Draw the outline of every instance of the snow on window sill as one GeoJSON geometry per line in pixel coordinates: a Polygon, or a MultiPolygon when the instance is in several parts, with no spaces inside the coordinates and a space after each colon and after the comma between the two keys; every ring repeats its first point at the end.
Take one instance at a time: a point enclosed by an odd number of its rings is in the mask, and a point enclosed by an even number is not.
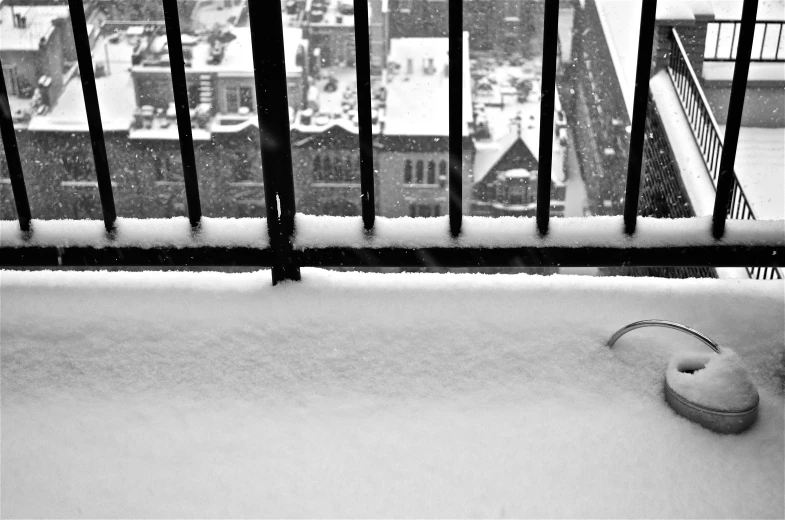
{"type": "Polygon", "coordinates": [[[423,189],[423,188],[428,189],[434,189],[439,188],[446,189],[446,186],[442,186],[437,183],[429,184],[431,183],[407,183],[402,185],[404,188],[423,189]]]}
{"type": "MultiPolygon", "coordinates": [[[[98,185],[97,181],[61,181],[60,185],[64,188],[87,188],[98,189],[98,185]]],[[[114,188],[118,186],[116,182],[111,182],[112,187],[114,188]]]]}
{"type": "Polygon", "coordinates": [[[253,181],[239,181],[235,182],[230,182],[229,185],[233,187],[246,187],[250,188],[255,187],[264,187],[263,182],[253,181]]]}
{"type": "Polygon", "coordinates": [[[337,182],[333,183],[329,182],[319,182],[313,183],[310,186],[314,188],[345,188],[360,189],[362,184],[358,183],[349,183],[337,182]]]}

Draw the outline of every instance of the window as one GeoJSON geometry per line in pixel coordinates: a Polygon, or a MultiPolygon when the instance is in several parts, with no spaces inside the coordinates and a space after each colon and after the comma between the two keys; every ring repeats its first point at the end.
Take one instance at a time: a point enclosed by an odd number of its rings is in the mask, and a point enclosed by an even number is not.
{"type": "Polygon", "coordinates": [[[178,152],[171,156],[163,155],[154,155],[154,164],[155,178],[156,182],[173,183],[181,183],[183,180],[183,170],[182,159],[178,152]]]}
{"type": "Polygon", "coordinates": [[[318,181],[322,179],[323,174],[322,173],[322,156],[318,154],[314,156],[313,165],[313,176],[314,180],[318,181]]]}
{"type": "Polygon", "coordinates": [[[9,67],[3,66],[3,73],[6,83],[6,87],[9,95],[18,95],[19,93],[18,82],[16,70],[16,66],[11,66],[9,67]]]}
{"type": "Polygon", "coordinates": [[[355,184],[360,182],[360,174],[357,165],[351,156],[331,155],[326,152],[323,154],[317,154],[313,160],[313,180],[317,183],[346,183],[355,184]]]}
{"type": "Polygon", "coordinates": [[[239,112],[240,108],[244,107],[250,110],[254,108],[252,88],[249,86],[230,85],[226,87],[226,109],[228,113],[235,113],[239,112]]]}
{"type": "Polygon", "coordinates": [[[445,188],[447,181],[447,161],[441,160],[439,166],[439,183],[440,187],[445,188]]]}
{"type": "Polygon", "coordinates": [[[520,14],[520,8],[518,0],[504,0],[504,16],[506,20],[511,21],[518,21],[520,14]]]}
{"type": "Polygon", "coordinates": [[[61,156],[61,160],[65,170],[70,180],[78,181],[85,180],[91,180],[91,165],[79,155],[75,153],[61,156]]]}
{"type": "Polygon", "coordinates": [[[433,217],[437,217],[441,216],[441,206],[438,204],[431,205],[429,204],[410,204],[409,209],[410,209],[409,214],[411,218],[420,217],[424,218],[433,217]]]}
{"type": "Polygon", "coordinates": [[[404,172],[404,183],[409,184],[413,183],[412,182],[412,162],[411,160],[407,160],[405,161],[404,172]]]}
{"type": "Polygon", "coordinates": [[[252,175],[251,160],[246,150],[241,150],[236,152],[233,158],[233,163],[232,167],[236,181],[247,181],[251,180],[252,175]]]}
{"type": "Polygon", "coordinates": [[[436,184],[436,166],[434,161],[429,161],[428,163],[427,178],[427,183],[430,184],[436,184]]]}
{"type": "Polygon", "coordinates": [[[424,179],[424,161],[420,160],[418,160],[416,164],[416,183],[418,184],[422,184],[424,179]]]}

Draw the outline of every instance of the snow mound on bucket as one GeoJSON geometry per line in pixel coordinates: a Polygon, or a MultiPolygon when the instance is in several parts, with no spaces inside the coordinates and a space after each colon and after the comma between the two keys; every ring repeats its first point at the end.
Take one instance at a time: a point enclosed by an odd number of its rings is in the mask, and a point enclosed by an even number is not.
{"type": "Polygon", "coordinates": [[[756,405],[759,399],[757,390],[739,356],[729,348],[721,348],[720,354],[700,353],[702,354],[691,353],[677,354],[671,359],[666,374],[666,383],[679,395],[698,405],[720,411],[735,412],[748,410],[756,405]]]}

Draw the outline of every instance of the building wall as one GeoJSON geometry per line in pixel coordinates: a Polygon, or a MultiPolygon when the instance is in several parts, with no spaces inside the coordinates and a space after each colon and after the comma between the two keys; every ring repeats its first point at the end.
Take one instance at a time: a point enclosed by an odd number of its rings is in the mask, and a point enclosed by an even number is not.
{"type": "MultiPolygon", "coordinates": [[[[40,77],[46,75],[52,79],[49,91],[50,103],[54,103],[59,97],[63,89],[63,70],[65,61],[76,61],[75,50],[70,22],[66,19],[56,19],[52,21],[53,29],[48,39],[40,44],[38,50],[19,51],[0,50],[0,60],[5,68],[15,67],[17,78],[22,77],[35,89],[40,77]]],[[[10,94],[11,92],[10,78],[6,78],[7,87],[10,94]]]]}
{"type": "Polygon", "coordinates": [[[448,161],[448,153],[425,153],[383,152],[380,157],[380,207],[381,215],[387,217],[397,217],[410,216],[410,205],[426,205],[432,207],[439,206],[439,215],[445,215],[448,210],[447,186],[441,187],[438,182],[438,165],[440,161],[448,161]],[[412,161],[414,177],[414,169],[418,161],[423,161],[424,169],[424,174],[427,178],[427,162],[435,161],[437,184],[428,184],[404,183],[404,175],[406,161],[412,161]]]}
{"type": "MultiPolygon", "coordinates": [[[[158,108],[166,108],[174,99],[171,80],[171,74],[166,70],[159,69],[147,71],[136,69],[132,74],[137,107],[148,105],[158,108]]],[[[252,112],[256,112],[257,102],[253,76],[219,77],[211,73],[205,74],[194,72],[189,72],[186,68],[186,80],[189,87],[189,102],[193,103],[195,100],[190,99],[200,83],[202,76],[209,76],[212,87],[212,107],[214,111],[221,113],[230,113],[226,100],[226,92],[228,88],[243,86],[251,89],[252,105],[248,107],[252,112]]],[[[287,78],[287,91],[290,106],[298,108],[302,106],[305,89],[303,83],[303,78],[298,74],[289,74],[287,78]]]]}
{"type": "MultiPolygon", "coordinates": [[[[39,53],[36,51],[0,51],[0,59],[5,70],[11,68],[15,69],[17,79],[22,78],[35,88],[39,76],[40,64],[39,53]]],[[[9,93],[18,95],[18,92],[14,92],[11,84],[11,80],[6,72],[6,87],[9,93]]]]}
{"type": "Polygon", "coordinates": [[[390,38],[415,37],[448,37],[448,2],[444,0],[411,0],[407,2],[403,0],[389,0],[389,22],[390,38]],[[407,10],[408,5],[412,7],[407,10]]]}
{"type": "Polygon", "coordinates": [[[340,25],[320,26],[317,24],[310,27],[311,41],[311,47],[321,47],[323,61],[322,66],[336,66],[344,63],[352,67],[356,61],[354,27],[352,26],[340,25]]]}
{"type": "Polygon", "coordinates": [[[375,75],[380,75],[382,70],[386,67],[386,60],[388,53],[387,49],[388,45],[388,30],[386,17],[386,13],[382,13],[382,0],[371,0],[369,4],[369,13],[371,18],[369,26],[371,69],[371,73],[375,75]]]}
{"type": "Polygon", "coordinates": [[[587,192],[587,206],[593,215],[617,215],[622,213],[626,181],[626,169],[628,160],[629,136],[626,131],[630,121],[594,0],[586,0],[583,8],[576,8],[573,45],[575,59],[571,67],[566,71],[563,81],[574,82],[575,93],[565,106],[568,120],[572,121],[576,150],[587,192]]]}
{"type": "MultiPolygon", "coordinates": [[[[86,186],[74,187],[63,186],[62,181],[95,181],[95,171],[88,133],[40,132],[20,131],[17,135],[28,194],[34,219],[101,218],[101,210],[97,187],[86,186]]],[[[130,140],[126,132],[106,132],[105,139],[117,212],[120,217],[163,218],[186,214],[179,144],[178,140],[130,140]]],[[[211,142],[195,142],[195,153],[200,195],[204,215],[213,217],[232,216],[247,216],[248,203],[255,201],[255,216],[264,216],[264,192],[257,129],[252,127],[241,133],[214,136],[211,142]]],[[[14,208],[10,184],[0,183],[0,203],[3,207],[2,218],[16,218],[5,208],[14,208]]],[[[0,143],[0,155],[5,154],[0,143]]]]}

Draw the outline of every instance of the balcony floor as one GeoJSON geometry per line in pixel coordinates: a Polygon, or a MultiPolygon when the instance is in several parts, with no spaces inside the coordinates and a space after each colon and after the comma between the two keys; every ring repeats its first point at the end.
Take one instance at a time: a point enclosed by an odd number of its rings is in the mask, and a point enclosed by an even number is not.
{"type": "Polygon", "coordinates": [[[781,518],[784,512],[785,296],[782,282],[469,275],[375,275],[303,269],[303,283],[270,287],[270,273],[194,273],[4,272],[0,273],[2,349],[2,496],[2,517],[444,517],[781,518]],[[645,318],[671,319],[693,327],[740,354],[761,394],[760,418],[750,431],[736,436],[716,435],[674,414],[664,401],[662,383],[667,361],[679,350],[709,351],[691,337],[667,329],[641,329],[624,336],[611,351],[604,343],[620,326],[645,318]]]}

